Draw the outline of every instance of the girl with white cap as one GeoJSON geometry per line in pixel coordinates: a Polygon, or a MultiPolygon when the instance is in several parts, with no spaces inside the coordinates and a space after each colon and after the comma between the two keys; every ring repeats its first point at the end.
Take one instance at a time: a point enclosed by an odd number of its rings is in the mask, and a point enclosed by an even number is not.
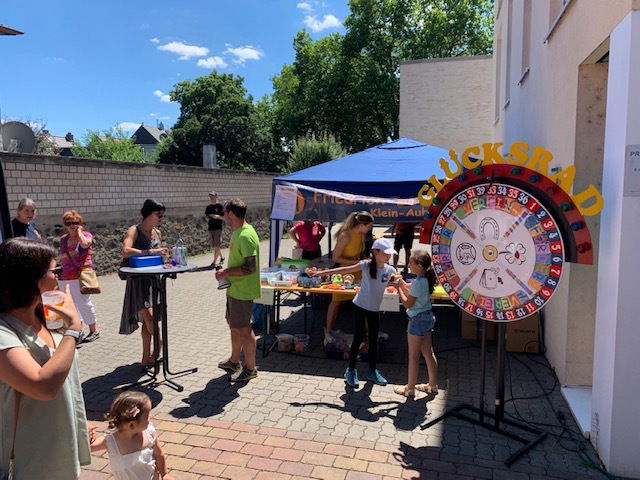
{"type": "Polygon", "coordinates": [[[364,260],[354,265],[315,272],[313,276],[332,274],[344,274],[362,271],[361,287],[353,300],[355,312],[355,327],[354,338],[350,350],[349,365],[345,372],[345,380],[348,385],[355,388],[359,386],[359,380],[356,365],[359,348],[365,333],[365,320],[368,333],[369,342],[368,359],[370,364],[366,379],[382,386],[387,385],[387,381],[376,368],[379,325],[379,310],[386,288],[391,281],[395,281],[396,270],[388,263],[392,255],[397,254],[389,240],[382,238],[376,240],[373,244],[370,259],[364,260]]]}

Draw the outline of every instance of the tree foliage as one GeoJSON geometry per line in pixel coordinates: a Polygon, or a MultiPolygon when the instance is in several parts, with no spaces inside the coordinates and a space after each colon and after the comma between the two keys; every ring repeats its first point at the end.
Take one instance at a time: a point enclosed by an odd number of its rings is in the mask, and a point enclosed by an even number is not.
{"type": "Polygon", "coordinates": [[[215,71],[207,76],[200,77],[192,81],[184,81],[176,84],[170,94],[171,100],[180,103],[180,115],[167,140],[161,144],[158,156],[160,163],[202,166],[202,145],[212,144],[216,146],[219,166],[226,168],[254,170],[269,170],[274,168],[270,160],[271,137],[264,116],[260,115],[260,107],[254,105],[252,97],[248,95],[243,83],[244,78],[230,74],[219,74],[215,71]]]}
{"type": "Polygon", "coordinates": [[[492,0],[350,0],[350,14],[344,21],[346,31],[344,35],[334,34],[314,42],[305,30],[298,33],[294,39],[295,61],[290,65],[285,65],[279,75],[273,79],[272,114],[272,130],[275,141],[291,145],[293,139],[320,132],[329,132],[351,152],[399,137],[399,63],[405,60],[454,56],[488,54],[492,47],[492,0]]]}
{"type": "Polygon", "coordinates": [[[88,130],[83,140],[83,143],[76,142],[72,148],[73,155],[79,157],[100,159],[116,161],[145,163],[146,162],[142,148],[134,144],[134,140],[127,135],[123,130],[116,128],[103,131],[104,135],[100,136],[97,131],[88,130]]]}
{"type": "Polygon", "coordinates": [[[325,134],[318,138],[313,134],[308,137],[299,139],[293,142],[286,168],[286,173],[291,173],[339,158],[347,154],[346,152],[333,136],[325,134]]]}

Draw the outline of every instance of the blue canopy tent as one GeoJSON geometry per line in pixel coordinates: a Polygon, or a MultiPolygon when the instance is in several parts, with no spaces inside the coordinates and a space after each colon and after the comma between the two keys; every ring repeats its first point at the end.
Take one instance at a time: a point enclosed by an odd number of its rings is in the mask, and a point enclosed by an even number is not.
{"type": "Polygon", "coordinates": [[[376,222],[391,224],[401,221],[408,221],[406,215],[409,210],[412,216],[418,212],[417,194],[430,175],[443,176],[439,164],[440,158],[448,158],[448,150],[405,138],[400,139],[287,175],[274,178],[272,196],[274,206],[271,223],[270,264],[277,258],[280,241],[283,231],[283,220],[312,218],[330,222],[341,222],[351,210],[368,210],[364,206],[383,205],[388,216],[382,217],[373,212],[376,222]],[[289,211],[289,216],[276,212],[276,204],[282,187],[293,189],[297,205],[289,211]]]}

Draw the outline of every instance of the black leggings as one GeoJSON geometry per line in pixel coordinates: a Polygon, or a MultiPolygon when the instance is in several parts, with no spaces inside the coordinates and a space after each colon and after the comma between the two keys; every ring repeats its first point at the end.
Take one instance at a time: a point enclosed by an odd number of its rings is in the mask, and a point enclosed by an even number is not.
{"type": "Polygon", "coordinates": [[[353,342],[351,346],[349,364],[349,368],[355,368],[360,345],[362,343],[365,333],[365,319],[367,322],[369,345],[368,353],[369,363],[369,367],[372,371],[376,369],[378,343],[379,321],[379,312],[373,312],[362,308],[354,304],[355,329],[353,342]]]}

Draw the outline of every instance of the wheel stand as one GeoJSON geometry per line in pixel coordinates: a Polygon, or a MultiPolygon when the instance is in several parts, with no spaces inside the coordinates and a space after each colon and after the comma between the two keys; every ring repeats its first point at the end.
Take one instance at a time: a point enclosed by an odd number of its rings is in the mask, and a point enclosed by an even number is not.
{"type": "Polygon", "coordinates": [[[517,451],[511,454],[504,462],[508,467],[524,454],[546,438],[548,433],[524,423],[504,418],[505,357],[505,336],[506,330],[505,323],[497,323],[497,359],[496,382],[495,413],[486,413],[484,404],[485,396],[486,364],[486,321],[481,320],[481,381],[480,408],[475,407],[469,404],[462,404],[448,410],[444,414],[419,427],[424,430],[442,421],[451,416],[482,427],[515,440],[523,444],[517,451]],[[534,438],[526,438],[504,429],[501,423],[532,435],[534,438]],[[477,414],[477,417],[462,412],[466,411],[477,414]]]}

